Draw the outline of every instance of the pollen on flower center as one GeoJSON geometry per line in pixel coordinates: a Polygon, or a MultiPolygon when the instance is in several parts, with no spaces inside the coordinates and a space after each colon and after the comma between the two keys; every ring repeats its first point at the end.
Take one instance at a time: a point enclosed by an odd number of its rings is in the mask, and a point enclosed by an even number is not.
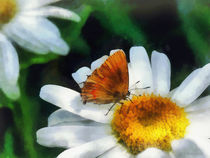
{"type": "Polygon", "coordinates": [[[16,0],[0,0],[0,25],[8,23],[15,15],[17,11],[17,5],[16,0]]]}
{"type": "Polygon", "coordinates": [[[154,147],[158,148],[162,150],[169,151],[171,150],[171,142],[175,139],[179,139],[184,137],[186,131],[186,127],[189,125],[189,121],[186,117],[186,112],[185,114],[184,109],[178,106],[168,98],[166,98],[152,94],[151,95],[133,96],[131,101],[125,100],[122,105],[117,107],[111,124],[113,132],[120,143],[126,146],[129,152],[133,154],[137,154],[145,149],[150,147],[154,147]]]}

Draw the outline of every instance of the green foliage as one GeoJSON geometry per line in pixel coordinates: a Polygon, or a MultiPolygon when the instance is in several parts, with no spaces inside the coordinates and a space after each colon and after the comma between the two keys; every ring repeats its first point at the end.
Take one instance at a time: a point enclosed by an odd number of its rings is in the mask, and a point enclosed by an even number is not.
{"type": "Polygon", "coordinates": [[[92,11],[92,10],[91,6],[87,5],[82,5],[79,10],[78,16],[79,15],[81,17],[81,21],[77,23],[68,23],[68,25],[66,21],[60,21],[60,23],[58,23],[58,26],[60,26],[60,28],[64,28],[61,30],[62,36],[65,40],[66,42],[71,44],[72,48],[72,49],[77,50],[77,51],[82,53],[83,54],[88,54],[90,50],[89,47],[86,42],[81,35],[81,31],[86,22],[92,11]]]}
{"type": "Polygon", "coordinates": [[[31,52],[21,49],[22,50],[18,51],[19,53],[18,55],[20,59],[20,67],[21,69],[25,69],[34,64],[41,64],[46,63],[52,60],[57,58],[58,56],[58,55],[51,53],[44,55],[34,54],[36,53],[31,52]]]}
{"type": "Polygon", "coordinates": [[[27,93],[27,78],[28,72],[27,70],[23,70],[21,71],[20,86],[21,92],[21,96],[17,102],[17,106],[19,106],[20,110],[19,112],[23,115],[19,116],[18,114],[15,115],[15,119],[14,117],[16,123],[18,132],[21,133],[21,137],[23,137],[24,147],[25,154],[23,155],[26,157],[35,158],[39,157],[37,156],[38,154],[34,146],[36,146],[34,144],[36,139],[35,134],[35,128],[36,122],[38,118],[37,117],[38,112],[39,104],[37,104],[37,99],[29,96],[27,93]]]}
{"type": "Polygon", "coordinates": [[[5,135],[4,141],[5,141],[3,149],[3,151],[0,155],[0,158],[16,158],[15,154],[14,153],[13,147],[14,148],[13,144],[14,146],[13,141],[14,143],[13,136],[11,130],[8,130],[5,135]]]}
{"type": "Polygon", "coordinates": [[[132,19],[129,14],[130,8],[126,3],[122,3],[122,1],[118,0],[107,0],[104,2],[105,1],[90,0],[89,3],[93,4],[94,8],[94,16],[101,22],[102,26],[112,33],[124,38],[128,40],[135,45],[145,45],[146,43],[146,38],[144,33],[141,29],[141,27],[136,24],[132,19]]]}
{"type": "Polygon", "coordinates": [[[204,64],[210,61],[210,44],[209,46],[210,40],[209,36],[210,34],[210,9],[207,4],[203,1],[195,0],[197,1],[189,1],[185,0],[181,1],[182,0],[178,1],[178,8],[183,30],[189,43],[198,62],[204,64]]]}

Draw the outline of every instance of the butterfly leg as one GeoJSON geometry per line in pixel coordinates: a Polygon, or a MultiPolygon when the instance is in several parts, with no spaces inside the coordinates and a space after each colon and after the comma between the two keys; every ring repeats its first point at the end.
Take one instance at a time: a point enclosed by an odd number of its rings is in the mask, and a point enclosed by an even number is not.
{"type": "Polygon", "coordinates": [[[126,100],[128,100],[132,103],[133,103],[131,99],[128,97],[126,97],[126,100]]]}
{"type": "Polygon", "coordinates": [[[127,114],[128,114],[130,110],[130,105],[127,110],[127,114]]]}
{"type": "Polygon", "coordinates": [[[114,103],[108,110],[106,114],[104,115],[107,116],[108,114],[115,105],[117,103],[114,103]]]}

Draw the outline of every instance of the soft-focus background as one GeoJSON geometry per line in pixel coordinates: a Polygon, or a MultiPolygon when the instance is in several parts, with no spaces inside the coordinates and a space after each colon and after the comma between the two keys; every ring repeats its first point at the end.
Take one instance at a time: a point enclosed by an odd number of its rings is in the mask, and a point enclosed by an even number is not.
{"type": "MultiPolygon", "coordinates": [[[[172,88],[178,86],[185,77],[193,70],[210,62],[210,0],[111,0],[65,0],[55,5],[71,9],[81,16],[81,22],[77,23],[67,21],[51,19],[60,29],[63,38],[67,41],[71,48],[69,55],[65,56],[58,56],[53,54],[45,55],[37,55],[26,51],[18,47],[19,58],[21,66],[21,70],[19,80],[19,84],[21,88],[21,98],[13,103],[0,92],[0,158],[52,158],[57,156],[64,149],[43,147],[36,143],[36,131],[41,128],[47,126],[47,120],[49,115],[58,108],[40,99],[39,94],[40,88],[46,84],[56,84],[80,91],[78,86],[71,77],[71,73],[83,66],[90,66],[92,61],[104,55],[108,55],[110,50],[120,48],[124,50],[128,57],[129,48],[135,45],[139,45],[144,46],[150,55],[152,50],[156,50],[167,54],[171,62],[172,72],[172,88]]],[[[209,89],[207,89],[204,94],[209,94],[209,89]]]]}

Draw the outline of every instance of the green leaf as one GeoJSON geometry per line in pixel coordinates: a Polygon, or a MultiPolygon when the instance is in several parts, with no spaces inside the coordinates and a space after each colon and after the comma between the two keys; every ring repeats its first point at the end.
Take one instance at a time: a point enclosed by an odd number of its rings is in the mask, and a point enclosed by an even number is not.
{"type": "Polygon", "coordinates": [[[206,1],[188,1],[184,0],[182,1],[177,1],[178,3],[178,8],[179,14],[182,24],[182,28],[184,32],[185,33],[189,44],[192,49],[195,56],[198,62],[202,64],[202,65],[207,63],[210,59],[210,55],[209,50],[210,52],[210,47],[209,43],[210,43],[209,37],[210,31],[210,8],[206,5],[206,1]]]}
{"type": "Polygon", "coordinates": [[[87,5],[84,5],[79,8],[78,15],[80,16],[81,20],[80,22],[76,23],[68,23],[68,24],[64,21],[58,23],[59,28],[62,28],[61,31],[62,36],[65,40],[66,42],[71,44],[72,48],[70,48],[78,51],[84,54],[88,54],[90,49],[86,42],[81,35],[81,33],[82,29],[93,10],[92,10],[91,6],[87,5]]]}
{"type": "Polygon", "coordinates": [[[35,123],[37,120],[37,116],[39,107],[39,103],[38,105],[36,99],[38,96],[38,95],[35,97],[29,97],[27,93],[27,87],[28,83],[27,81],[28,71],[26,70],[22,70],[20,75],[21,75],[20,81],[21,97],[16,102],[16,107],[17,105],[20,109],[20,111],[16,111],[14,112],[15,116],[14,115],[15,122],[19,132],[21,133],[21,137],[23,137],[23,139],[24,145],[23,145],[25,153],[26,153],[25,156],[28,157],[33,158],[37,158],[37,153],[35,147],[35,139],[36,141],[35,132],[35,123]],[[21,112],[21,116],[20,114],[21,112]]]}
{"type": "Polygon", "coordinates": [[[0,154],[0,158],[16,158],[16,157],[14,153],[13,139],[12,132],[9,130],[8,130],[5,135],[4,142],[3,152],[0,154]]]}
{"type": "Polygon", "coordinates": [[[20,68],[23,69],[25,69],[34,64],[41,64],[46,63],[57,58],[58,56],[58,55],[51,53],[49,53],[45,55],[36,54],[32,52],[27,51],[22,49],[22,50],[17,51],[20,53],[18,53],[20,61],[19,60],[20,64],[20,68]]]}
{"type": "Polygon", "coordinates": [[[103,1],[97,2],[93,0],[89,2],[93,5],[94,5],[94,11],[95,9],[94,15],[101,23],[103,27],[115,34],[128,40],[134,44],[135,45],[145,45],[146,43],[146,38],[143,32],[139,26],[133,21],[129,15],[129,10],[131,9],[119,0],[114,0],[116,1],[110,0],[106,0],[106,2],[103,1]]]}

